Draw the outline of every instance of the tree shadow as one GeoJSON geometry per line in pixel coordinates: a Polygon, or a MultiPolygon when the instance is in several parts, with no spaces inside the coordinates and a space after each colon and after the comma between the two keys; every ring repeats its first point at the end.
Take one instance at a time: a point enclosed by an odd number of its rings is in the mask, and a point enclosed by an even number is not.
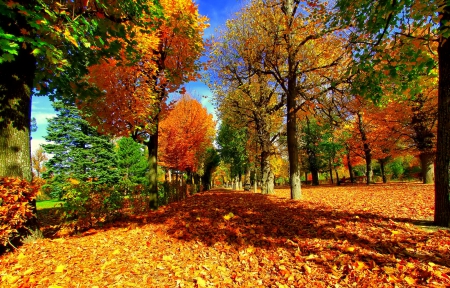
{"type": "Polygon", "coordinates": [[[432,238],[442,236],[450,239],[448,231],[440,231],[438,236],[413,227],[419,221],[403,218],[391,218],[367,212],[357,213],[336,210],[331,207],[319,206],[309,207],[304,203],[265,195],[241,192],[232,192],[225,190],[217,190],[195,195],[182,202],[174,203],[151,213],[142,218],[129,219],[135,225],[164,224],[165,234],[182,241],[199,241],[209,246],[222,245],[232,245],[238,248],[253,246],[271,250],[281,248],[293,251],[301,251],[301,256],[321,255],[326,244],[327,256],[334,257],[345,252],[355,261],[373,262],[378,265],[397,265],[396,258],[408,261],[424,261],[450,267],[450,253],[443,254],[437,250],[426,250],[418,249],[418,243],[424,244],[432,238]],[[389,255],[396,255],[392,260],[387,260],[389,255]]]}

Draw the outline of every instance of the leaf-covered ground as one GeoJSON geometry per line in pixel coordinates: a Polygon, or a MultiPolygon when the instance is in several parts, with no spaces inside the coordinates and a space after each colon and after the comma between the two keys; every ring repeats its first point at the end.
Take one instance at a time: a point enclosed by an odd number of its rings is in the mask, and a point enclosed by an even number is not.
{"type": "Polygon", "coordinates": [[[433,216],[433,186],[416,184],[387,185],[303,188],[304,201],[288,201],[289,190],[277,189],[277,196],[266,196],[245,192],[218,190],[195,195],[182,202],[172,204],[154,212],[103,228],[64,238],[44,239],[22,246],[16,251],[0,257],[1,287],[379,287],[450,287],[450,232],[446,230],[429,230],[416,224],[426,225],[433,216]]]}

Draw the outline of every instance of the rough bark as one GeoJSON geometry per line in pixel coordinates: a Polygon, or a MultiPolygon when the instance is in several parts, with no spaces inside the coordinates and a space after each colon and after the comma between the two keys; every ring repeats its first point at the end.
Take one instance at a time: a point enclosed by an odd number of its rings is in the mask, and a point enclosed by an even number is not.
{"type": "MultiPolygon", "coordinates": [[[[32,180],[30,139],[31,97],[36,68],[36,60],[31,51],[30,44],[26,48],[22,47],[14,60],[10,62],[3,62],[0,66],[0,177],[17,177],[30,181],[32,180]]],[[[0,20],[0,27],[6,32],[14,35],[21,36],[20,29],[32,30],[27,24],[26,20],[21,15],[15,23],[10,23],[6,17],[0,20]]]]}
{"type": "Polygon", "coordinates": [[[391,157],[389,156],[382,159],[379,159],[378,161],[380,165],[382,179],[383,183],[387,183],[386,166],[386,165],[391,157]]]}
{"type": "Polygon", "coordinates": [[[263,147],[263,150],[261,154],[261,188],[262,194],[274,194],[274,175],[271,169],[269,158],[270,153],[263,147]]]}
{"type": "MultiPolygon", "coordinates": [[[[437,146],[435,172],[435,210],[434,221],[436,225],[450,227],[450,201],[449,197],[450,187],[450,103],[450,40],[441,36],[438,49],[439,65],[438,119],[437,136],[437,146]]],[[[442,16],[440,24],[442,29],[448,29],[445,24],[450,21],[450,7],[447,3],[440,15],[442,16]]]]}
{"type": "MultiPolygon", "coordinates": [[[[149,200],[149,207],[152,209],[158,209],[158,196],[157,173],[157,160],[158,138],[158,133],[153,134],[155,135],[151,135],[149,141],[145,142],[148,148],[149,176],[149,193],[150,191],[149,200]]],[[[177,176],[178,179],[178,173],[177,176]]]]}
{"type": "Polygon", "coordinates": [[[363,146],[364,156],[366,164],[366,184],[368,185],[372,183],[372,177],[373,173],[372,166],[372,153],[370,146],[367,142],[367,136],[364,127],[363,121],[363,117],[361,112],[357,112],[358,120],[358,128],[360,132],[362,143],[363,141],[363,146]]]}
{"type": "Polygon", "coordinates": [[[422,180],[423,184],[429,184],[434,183],[434,164],[435,154],[433,153],[420,153],[419,158],[420,158],[421,166],[421,172],[422,180]]]}
{"type": "MultiPolygon", "coordinates": [[[[297,122],[296,111],[297,105],[296,101],[297,95],[297,76],[296,72],[297,67],[295,57],[295,52],[291,43],[295,39],[292,39],[292,35],[288,34],[286,37],[286,48],[289,54],[288,56],[287,67],[288,71],[287,84],[286,106],[287,110],[287,143],[289,162],[290,183],[291,193],[291,199],[301,199],[301,192],[300,169],[298,152],[299,150],[297,138],[297,122]]],[[[294,5],[294,0],[286,0],[284,3],[284,9],[288,18],[294,17],[293,13],[294,5]]]]}
{"type": "Polygon", "coordinates": [[[289,93],[287,96],[287,142],[289,161],[290,182],[291,194],[291,199],[301,199],[300,172],[298,150],[299,150],[297,138],[297,119],[295,111],[296,106],[295,95],[296,89],[296,85],[295,76],[292,77],[288,84],[289,88],[289,93]]]}

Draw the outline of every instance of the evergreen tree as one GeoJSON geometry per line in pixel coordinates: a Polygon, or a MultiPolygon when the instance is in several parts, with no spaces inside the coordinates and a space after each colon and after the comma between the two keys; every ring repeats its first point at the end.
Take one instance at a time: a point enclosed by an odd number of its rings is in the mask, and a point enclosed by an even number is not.
{"type": "Polygon", "coordinates": [[[120,178],[117,167],[117,163],[116,156],[113,145],[106,136],[99,135],[95,128],[90,126],[80,115],[77,108],[73,105],[65,104],[61,102],[55,102],[53,105],[57,113],[56,117],[50,120],[47,129],[48,135],[45,139],[53,143],[42,145],[47,154],[54,155],[46,163],[48,171],[43,175],[48,181],[44,188],[50,189],[51,196],[61,198],[64,194],[64,187],[70,184],[69,178],[81,182],[90,182],[93,184],[113,184],[118,182],[120,178]]]}
{"type": "Polygon", "coordinates": [[[118,142],[119,147],[117,152],[118,160],[117,164],[122,178],[121,182],[128,185],[138,184],[147,185],[148,183],[148,178],[147,174],[149,167],[148,162],[144,154],[144,146],[138,143],[129,137],[122,137],[118,142]]]}

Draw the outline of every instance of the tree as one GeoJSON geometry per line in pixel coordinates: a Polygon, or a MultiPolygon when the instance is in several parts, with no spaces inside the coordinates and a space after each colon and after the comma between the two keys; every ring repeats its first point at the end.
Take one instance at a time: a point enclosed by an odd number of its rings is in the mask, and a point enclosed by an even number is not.
{"type": "Polygon", "coordinates": [[[116,143],[118,144],[117,155],[117,165],[121,177],[120,181],[128,186],[137,185],[137,184],[146,185],[148,184],[148,179],[147,175],[148,171],[148,162],[144,154],[144,147],[129,137],[123,137],[116,143]]]}
{"type": "Polygon", "coordinates": [[[218,167],[220,163],[220,158],[218,152],[214,147],[211,147],[207,149],[206,154],[204,158],[203,167],[202,183],[204,186],[205,190],[209,190],[212,187],[213,183],[212,184],[213,178],[213,174],[217,166],[218,167]]]}
{"type": "Polygon", "coordinates": [[[296,114],[305,101],[317,97],[322,91],[331,88],[333,69],[343,58],[345,51],[342,46],[343,43],[339,37],[338,33],[327,33],[328,28],[323,24],[327,14],[325,5],[316,3],[304,3],[300,1],[285,0],[258,1],[254,0],[236,17],[247,20],[247,30],[236,32],[244,34],[246,38],[243,43],[250,52],[248,63],[261,63],[262,65],[251,66],[252,71],[271,76],[270,83],[279,85],[282,97],[281,101],[286,107],[287,145],[289,154],[291,194],[292,199],[300,199],[301,195],[297,132],[297,119],[296,114]]]}
{"type": "MultiPolygon", "coordinates": [[[[439,68],[438,95],[438,114],[435,178],[435,212],[434,221],[436,225],[445,226],[450,226],[450,110],[450,44],[448,40],[450,33],[448,25],[450,18],[450,5],[448,1],[430,1],[426,2],[415,0],[398,2],[361,0],[357,1],[340,0],[335,3],[339,11],[336,20],[345,25],[352,25],[355,30],[353,34],[357,49],[358,58],[352,71],[365,70],[370,72],[372,64],[370,60],[374,55],[379,55],[383,59],[389,60],[384,63],[388,76],[392,81],[403,82],[399,86],[406,90],[409,82],[403,78],[397,77],[397,71],[406,71],[407,80],[426,73],[435,67],[435,63],[431,57],[426,57],[423,52],[429,50],[430,44],[434,41],[438,43],[438,64],[439,68]],[[393,45],[405,47],[407,52],[392,59],[392,49],[393,45]],[[423,30],[422,36],[413,33],[419,29],[423,30]],[[391,36],[395,37],[393,41],[389,41],[391,36]]],[[[372,90],[377,86],[373,82],[368,85],[368,81],[358,81],[372,90]]],[[[370,97],[379,98],[382,94],[379,88],[377,93],[372,93],[370,97]]],[[[370,77],[370,79],[377,79],[377,77],[370,77]]]]}
{"type": "MultiPolygon", "coordinates": [[[[252,30],[256,28],[250,25],[249,15],[243,13],[239,18],[227,23],[227,29],[213,41],[211,56],[211,81],[210,86],[214,90],[216,103],[219,111],[219,116],[225,124],[219,131],[219,137],[223,136],[222,143],[227,146],[231,145],[240,139],[242,143],[236,146],[246,147],[246,158],[250,158],[254,145],[260,145],[261,185],[263,194],[274,194],[274,175],[270,162],[270,157],[275,154],[274,143],[278,139],[282,125],[283,109],[285,105],[279,85],[271,82],[271,76],[257,70],[264,66],[263,57],[256,57],[254,49],[249,49],[247,41],[248,37],[252,37],[252,30]],[[227,135],[228,128],[232,128],[237,131],[242,129],[242,137],[237,137],[232,134],[227,135]],[[244,137],[248,141],[243,141],[244,137]]],[[[246,184],[250,185],[250,162],[241,172],[242,174],[246,169],[246,184]]],[[[237,165],[238,161],[234,159],[232,167],[237,165]]],[[[256,155],[254,155],[254,165],[256,171],[256,155]]]]}
{"type": "MultiPolygon", "coordinates": [[[[93,116],[89,118],[90,122],[97,126],[104,133],[120,136],[130,136],[137,141],[145,144],[148,148],[149,174],[149,189],[151,193],[150,206],[157,209],[157,176],[158,126],[166,107],[165,102],[169,93],[177,91],[182,92],[181,85],[198,77],[198,71],[201,67],[199,59],[204,50],[203,31],[207,26],[206,22],[207,18],[199,15],[197,5],[191,0],[176,1],[162,0],[161,4],[165,12],[165,19],[160,19],[152,26],[152,22],[146,24],[152,28],[147,36],[140,33],[138,27],[134,31],[136,35],[141,35],[138,42],[131,46],[142,55],[141,61],[130,62],[119,67],[110,59],[104,61],[97,66],[92,67],[87,81],[96,85],[103,93],[99,101],[94,102],[90,100],[79,103],[84,111],[93,116]]],[[[128,55],[123,50],[120,55],[128,55]]]]}
{"type": "MultiPolygon", "coordinates": [[[[121,45],[116,39],[125,39],[125,42],[134,42],[132,35],[127,33],[126,23],[130,21],[145,28],[142,18],[161,18],[161,8],[150,0],[100,1],[39,1],[35,0],[29,1],[20,0],[16,1],[0,1],[0,33],[2,37],[0,44],[0,129],[0,176],[13,176],[31,180],[30,145],[29,143],[31,96],[34,87],[43,95],[50,94],[66,97],[93,92],[82,79],[87,72],[87,66],[97,62],[104,57],[110,57],[116,54],[121,45]],[[111,35],[116,38],[106,37],[111,35]]],[[[129,57],[134,58],[138,57],[129,49],[129,57]]]]}
{"type": "Polygon", "coordinates": [[[239,179],[235,182],[240,182],[243,174],[248,170],[249,161],[248,160],[248,154],[246,149],[247,139],[247,127],[238,128],[227,122],[224,118],[219,128],[218,134],[216,140],[219,147],[219,151],[221,160],[226,164],[230,165],[230,175],[232,179],[239,179]]]}
{"type": "Polygon", "coordinates": [[[36,149],[32,156],[31,160],[32,164],[33,174],[36,178],[42,178],[42,174],[46,171],[45,163],[48,159],[48,157],[45,153],[41,145],[40,147],[36,149]]]}
{"type": "Polygon", "coordinates": [[[99,135],[95,128],[91,127],[87,121],[82,119],[75,105],[54,102],[53,106],[57,113],[56,117],[51,119],[47,128],[48,135],[44,138],[52,144],[44,144],[43,148],[46,153],[54,155],[46,163],[47,171],[42,175],[47,180],[47,184],[42,188],[51,190],[50,194],[54,197],[62,198],[65,193],[65,187],[70,185],[70,179],[81,182],[90,182],[94,184],[105,184],[112,185],[118,183],[120,178],[117,166],[117,160],[113,145],[107,137],[99,135]]]}
{"type": "Polygon", "coordinates": [[[213,138],[215,133],[215,123],[211,114],[196,100],[185,94],[175,103],[174,107],[160,123],[160,147],[161,153],[160,160],[163,166],[173,169],[186,171],[190,174],[195,173],[201,168],[203,156],[212,145],[213,138]]]}

